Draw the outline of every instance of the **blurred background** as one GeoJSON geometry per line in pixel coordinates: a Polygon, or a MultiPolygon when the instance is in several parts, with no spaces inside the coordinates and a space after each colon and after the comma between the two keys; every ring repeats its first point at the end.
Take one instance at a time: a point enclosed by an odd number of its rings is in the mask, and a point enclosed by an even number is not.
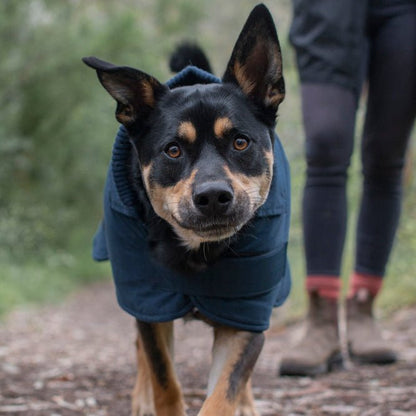
{"type": "MultiPolygon", "coordinates": [[[[163,82],[170,78],[167,64],[169,55],[177,43],[185,39],[196,41],[202,45],[209,55],[216,75],[221,76],[240,30],[251,9],[258,1],[242,0],[235,2],[192,0],[88,0],[1,0],[0,6],[0,319],[13,308],[48,302],[61,302],[66,294],[92,281],[109,280],[111,275],[109,264],[95,264],[91,259],[91,240],[101,217],[102,190],[114,138],[118,125],[114,117],[115,103],[98,83],[94,72],[81,63],[81,57],[93,55],[112,62],[139,68],[155,76],[163,82]]],[[[290,0],[276,0],[266,2],[275,19],[284,55],[284,69],[287,86],[287,97],[281,107],[277,131],[285,147],[291,164],[293,207],[290,248],[290,256],[294,285],[284,316],[294,317],[303,312],[305,305],[303,289],[304,265],[300,221],[300,204],[305,166],[303,156],[303,133],[300,116],[298,82],[293,53],[287,39],[291,15],[290,0]]],[[[402,220],[380,305],[386,313],[405,304],[416,303],[415,255],[416,251],[416,153],[410,149],[405,178],[405,193],[402,220]]],[[[344,263],[344,274],[348,277],[352,263],[353,233],[360,189],[360,168],[358,151],[350,169],[349,196],[349,231],[344,263]]],[[[361,122],[356,134],[359,141],[361,122]]],[[[361,106],[360,119],[366,109],[361,106]]],[[[410,146],[415,146],[414,136],[410,146]]]]}

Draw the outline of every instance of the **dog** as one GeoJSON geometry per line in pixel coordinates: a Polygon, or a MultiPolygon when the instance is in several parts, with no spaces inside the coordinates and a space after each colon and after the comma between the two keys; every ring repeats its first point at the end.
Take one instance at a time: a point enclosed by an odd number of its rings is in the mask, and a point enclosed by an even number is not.
{"type": "Polygon", "coordinates": [[[203,68],[190,66],[182,70],[166,84],[139,70],[111,64],[93,57],[82,58],[87,65],[96,70],[100,83],[117,102],[116,119],[122,124],[115,142],[104,198],[104,217],[94,241],[94,259],[111,261],[119,305],[136,318],[138,330],[137,345],[138,376],[132,395],[132,416],[185,416],[185,405],[172,361],[173,319],[191,315],[210,323],[214,331],[213,362],[208,383],[207,397],[200,411],[199,416],[256,415],[250,381],[252,370],[261,351],[272,308],[285,300],[291,286],[286,260],[289,217],[289,189],[287,161],[280,143],[274,133],[277,111],[285,95],[281,50],[272,17],[266,7],[261,4],[253,9],[239,36],[221,81],[203,68]]]}

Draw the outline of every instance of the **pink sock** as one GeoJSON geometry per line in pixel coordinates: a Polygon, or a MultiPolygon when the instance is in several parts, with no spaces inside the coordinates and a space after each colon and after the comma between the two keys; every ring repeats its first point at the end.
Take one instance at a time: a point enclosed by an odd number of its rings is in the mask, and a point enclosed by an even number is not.
{"type": "Polygon", "coordinates": [[[341,284],[339,276],[321,275],[308,275],[306,279],[306,288],[309,293],[314,292],[318,292],[319,296],[336,300],[339,298],[341,284]]]}
{"type": "Polygon", "coordinates": [[[350,276],[349,285],[349,289],[348,298],[354,297],[360,289],[366,289],[374,298],[381,288],[383,280],[382,281],[382,276],[379,276],[355,272],[350,276]]]}

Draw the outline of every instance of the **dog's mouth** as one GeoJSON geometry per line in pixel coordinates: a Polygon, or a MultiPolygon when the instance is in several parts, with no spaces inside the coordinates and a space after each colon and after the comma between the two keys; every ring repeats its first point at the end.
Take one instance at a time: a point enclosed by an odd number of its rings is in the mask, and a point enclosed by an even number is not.
{"type": "Polygon", "coordinates": [[[189,219],[186,221],[181,221],[174,217],[174,219],[179,227],[192,232],[201,238],[205,241],[216,241],[231,237],[241,229],[245,222],[237,221],[234,218],[222,218],[206,220],[196,219],[189,219]]]}
{"type": "Polygon", "coordinates": [[[228,225],[216,224],[218,225],[203,226],[193,229],[194,233],[200,236],[200,237],[211,238],[215,240],[220,240],[231,236],[235,234],[241,227],[241,225],[228,225]]]}

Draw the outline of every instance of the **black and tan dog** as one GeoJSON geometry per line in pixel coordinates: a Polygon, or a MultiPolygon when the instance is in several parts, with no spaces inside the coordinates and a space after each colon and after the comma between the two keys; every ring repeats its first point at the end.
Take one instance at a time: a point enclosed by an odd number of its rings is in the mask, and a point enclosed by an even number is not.
{"type": "MultiPolygon", "coordinates": [[[[247,321],[233,325],[232,319],[216,318],[219,303],[233,306],[233,291],[242,299],[239,276],[234,276],[228,288],[222,292],[221,285],[233,272],[234,266],[219,280],[215,265],[233,251],[233,245],[242,235],[247,239],[252,235],[256,213],[269,197],[273,175],[275,152],[274,126],[278,107],[284,97],[284,86],[280,48],[274,23],[266,7],[260,4],[251,13],[238,39],[221,82],[190,85],[170,88],[149,75],[132,68],[115,66],[95,58],[84,58],[85,63],[96,70],[101,83],[117,102],[116,118],[122,125],[128,141],[115,146],[112,168],[107,185],[124,203],[124,208],[106,215],[112,208],[118,209],[119,201],[110,196],[105,202],[105,241],[116,279],[121,275],[117,288],[120,305],[124,302],[122,286],[140,304],[135,313],[129,305],[122,307],[137,317],[139,333],[137,344],[138,375],[133,394],[133,416],[185,416],[185,407],[171,357],[173,338],[173,318],[192,312],[214,326],[213,364],[209,379],[208,394],[199,416],[233,416],[237,410],[244,416],[258,415],[254,409],[249,377],[264,343],[263,331],[247,321]],[[211,311],[200,299],[198,289],[179,288],[181,304],[171,317],[163,313],[172,299],[178,304],[174,283],[150,301],[158,309],[154,315],[145,312],[147,302],[162,285],[175,281],[173,276],[181,276],[180,285],[217,278],[216,287],[209,290],[221,292],[208,298],[217,302],[211,311]],[[142,227],[136,232],[132,218],[142,227]],[[122,156],[122,148],[128,149],[128,157],[122,156]],[[167,272],[159,278],[160,267],[167,272]],[[145,243],[135,243],[143,236],[145,243]],[[124,173],[128,182],[120,180],[124,173]],[[144,295],[136,291],[139,286],[144,295]]],[[[256,287],[259,270],[251,270],[251,288],[256,287]]],[[[256,300],[264,293],[272,293],[276,285],[275,281],[267,291],[259,291],[256,300]]],[[[278,257],[274,254],[260,259],[258,264],[278,257]]],[[[244,317],[245,304],[241,303],[242,312],[234,312],[244,317]]],[[[268,220],[267,229],[273,229],[273,220],[268,220]]],[[[268,308],[266,320],[271,316],[268,308]]]]}

